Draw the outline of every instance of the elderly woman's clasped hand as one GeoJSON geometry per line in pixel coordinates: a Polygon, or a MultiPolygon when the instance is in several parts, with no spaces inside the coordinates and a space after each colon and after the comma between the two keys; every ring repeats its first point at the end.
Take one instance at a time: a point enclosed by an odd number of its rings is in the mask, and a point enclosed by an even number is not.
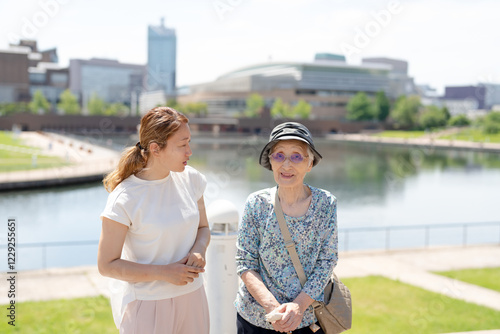
{"type": "Polygon", "coordinates": [[[286,303],[281,305],[272,312],[277,313],[283,314],[281,320],[279,320],[272,322],[272,325],[275,330],[279,332],[290,332],[296,329],[302,321],[303,313],[300,309],[299,305],[296,303],[290,302],[292,303],[286,303]]]}

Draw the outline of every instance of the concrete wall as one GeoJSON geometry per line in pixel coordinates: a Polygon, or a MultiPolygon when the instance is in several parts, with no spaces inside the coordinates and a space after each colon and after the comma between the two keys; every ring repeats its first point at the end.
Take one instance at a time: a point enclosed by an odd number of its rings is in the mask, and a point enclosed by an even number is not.
{"type": "MultiPolygon", "coordinates": [[[[26,113],[22,113],[9,116],[0,117],[0,130],[10,131],[15,124],[25,131],[64,131],[74,133],[93,133],[97,131],[101,134],[109,134],[118,132],[135,133],[140,122],[140,116],[128,117],[65,115],[37,115],[26,113]]],[[[259,133],[269,133],[274,126],[286,121],[297,121],[307,126],[314,135],[322,135],[330,133],[356,133],[366,131],[382,130],[386,126],[382,123],[370,122],[354,122],[335,120],[301,120],[271,119],[268,112],[264,117],[258,118],[221,119],[205,118],[190,118],[192,131],[214,131],[214,127],[222,132],[259,133]]]]}
{"type": "Polygon", "coordinates": [[[103,134],[117,132],[129,132],[133,133],[137,132],[137,126],[140,122],[140,117],[120,117],[102,116],[58,115],[37,115],[26,113],[21,113],[8,116],[0,117],[0,130],[11,130],[14,125],[20,126],[23,131],[64,131],[78,133],[88,131],[101,131],[103,134]]]}

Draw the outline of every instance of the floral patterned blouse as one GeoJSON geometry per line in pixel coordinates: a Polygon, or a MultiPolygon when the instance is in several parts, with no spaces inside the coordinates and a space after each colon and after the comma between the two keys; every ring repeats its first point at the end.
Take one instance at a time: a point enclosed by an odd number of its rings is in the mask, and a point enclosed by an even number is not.
{"type": "MultiPolygon", "coordinates": [[[[312,199],[309,207],[305,215],[299,218],[284,215],[288,227],[305,273],[308,279],[303,289],[285,245],[274,210],[271,197],[275,193],[276,188],[265,189],[254,193],[248,197],[238,235],[236,256],[237,272],[240,277],[247,270],[252,270],[260,274],[264,283],[280,304],[291,302],[303,291],[314,300],[323,301],[324,297],[324,289],[337,262],[338,254],[338,246],[336,208],[336,198],[327,191],[309,186],[312,193],[312,199]]],[[[241,280],[235,303],[235,307],[240,316],[252,324],[261,328],[274,329],[265,319],[265,310],[251,295],[241,280]]],[[[301,323],[298,328],[306,327],[315,322],[317,322],[311,305],[305,312],[301,323]]]]}

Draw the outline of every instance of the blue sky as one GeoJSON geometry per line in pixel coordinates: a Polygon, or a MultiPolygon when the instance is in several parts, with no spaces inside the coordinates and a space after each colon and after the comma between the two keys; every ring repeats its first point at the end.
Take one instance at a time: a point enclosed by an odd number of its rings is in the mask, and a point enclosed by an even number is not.
{"type": "Polygon", "coordinates": [[[145,64],[147,60],[147,25],[160,23],[160,17],[165,17],[166,26],[176,29],[178,39],[177,70],[178,86],[209,81],[227,72],[247,65],[270,61],[311,61],[317,52],[345,53],[348,63],[359,64],[361,58],[379,56],[408,60],[410,73],[418,84],[428,83],[441,91],[445,85],[463,85],[481,82],[500,83],[500,40],[497,25],[500,2],[496,0],[403,0],[399,1],[297,0],[188,0],[184,1],[162,0],[123,1],[113,0],[94,2],[79,0],[0,0],[0,49],[6,49],[9,43],[19,37],[36,39],[41,49],[57,47],[61,65],[67,65],[70,58],[87,58],[96,57],[116,59],[122,62],[145,64]]]}

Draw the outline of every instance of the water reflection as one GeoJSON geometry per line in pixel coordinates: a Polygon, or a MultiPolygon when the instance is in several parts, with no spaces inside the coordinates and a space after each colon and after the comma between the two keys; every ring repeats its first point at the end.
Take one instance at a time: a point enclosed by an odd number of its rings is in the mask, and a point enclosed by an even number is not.
{"type": "MultiPolygon", "coordinates": [[[[355,201],[359,202],[382,203],[388,197],[403,193],[408,183],[420,176],[434,174],[445,175],[458,173],[470,179],[483,175],[487,180],[490,173],[493,177],[488,183],[492,194],[496,193],[500,171],[500,155],[492,153],[436,149],[395,147],[329,142],[323,140],[317,142],[317,147],[324,157],[321,163],[314,168],[306,177],[306,183],[329,190],[342,200],[348,202],[355,201]]],[[[258,165],[258,157],[265,141],[251,138],[231,143],[218,143],[216,150],[212,144],[197,140],[193,143],[193,156],[191,161],[193,165],[211,176],[214,183],[229,191],[244,184],[244,189],[249,192],[272,185],[274,181],[271,173],[258,165]]],[[[467,189],[473,193],[475,189],[467,189]]]]}

